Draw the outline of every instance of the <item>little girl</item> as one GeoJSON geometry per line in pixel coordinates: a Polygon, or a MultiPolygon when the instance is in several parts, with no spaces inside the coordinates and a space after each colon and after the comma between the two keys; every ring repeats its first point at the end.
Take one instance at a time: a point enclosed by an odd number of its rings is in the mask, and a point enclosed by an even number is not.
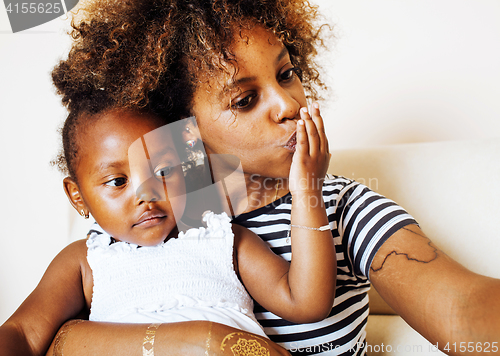
{"type": "MultiPolygon", "coordinates": [[[[76,316],[81,310],[90,310],[90,320],[117,322],[149,323],[143,343],[143,354],[153,354],[154,338],[162,323],[196,320],[208,320],[246,331],[247,339],[239,338],[234,347],[245,348],[257,346],[268,352],[282,352],[268,340],[253,315],[253,303],[245,288],[257,302],[285,318],[298,322],[311,322],[323,319],[330,311],[334,297],[335,275],[335,249],[324,207],[295,204],[296,213],[309,216],[310,226],[296,226],[291,237],[295,256],[292,264],[272,253],[267,244],[247,229],[231,224],[227,214],[204,213],[203,220],[207,227],[191,228],[181,221],[186,205],[186,187],[183,167],[174,143],[177,135],[161,118],[149,112],[115,108],[109,108],[98,113],[83,112],[69,115],[63,130],[64,161],[70,175],[64,179],[64,187],[71,204],[83,217],[91,214],[102,229],[92,231],[88,239],[75,242],[63,250],[54,260],[36,289],[14,316],[26,328],[37,331],[47,345],[63,322],[76,316]],[[26,316],[29,311],[45,315],[35,320],[26,316]]],[[[311,173],[305,168],[308,163],[319,158],[324,164],[315,168],[314,176],[324,176],[329,156],[325,135],[319,133],[307,110],[303,110],[298,126],[294,161],[296,176],[290,177],[297,188],[296,195],[305,198],[312,193],[304,183],[311,173]]],[[[7,338],[12,334],[8,320],[0,330],[0,344],[9,346],[7,338]]],[[[55,341],[54,354],[61,354],[70,326],[55,341]]],[[[210,330],[207,339],[207,355],[211,347],[223,349],[225,344],[210,345],[210,330]]]]}

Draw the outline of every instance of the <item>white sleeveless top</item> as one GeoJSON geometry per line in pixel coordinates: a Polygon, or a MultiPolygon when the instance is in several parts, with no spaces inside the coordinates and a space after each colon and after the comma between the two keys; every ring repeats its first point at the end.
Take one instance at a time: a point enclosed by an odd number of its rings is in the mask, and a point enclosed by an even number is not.
{"type": "Polygon", "coordinates": [[[253,302],[235,273],[233,265],[233,246],[234,238],[229,217],[224,213],[219,215],[209,212],[204,214],[203,220],[207,227],[193,228],[159,245],[151,247],[142,247],[124,242],[111,243],[111,237],[103,231],[93,231],[87,241],[88,252],[87,259],[93,274],[93,293],[89,320],[98,321],[143,323],[164,323],[197,320],[209,320],[265,336],[253,313],[253,302]]]}

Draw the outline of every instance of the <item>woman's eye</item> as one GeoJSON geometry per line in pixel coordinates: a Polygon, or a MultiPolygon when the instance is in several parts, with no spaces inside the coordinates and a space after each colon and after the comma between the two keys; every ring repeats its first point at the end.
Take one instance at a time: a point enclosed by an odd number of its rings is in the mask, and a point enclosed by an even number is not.
{"type": "Polygon", "coordinates": [[[294,67],[287,70],[286,70],[282,73],[281,73],[279,77],[280,81],[290,81],[294,76],[295,73],[299,79],[300,80],[302,80],[302,77],[300,68],[296,67],[294,67]]]}
{"type": "Polygon", "coordinates": [[[171,167],[164,167],[155,171],[155,175],[157,178],[161,178],[161,179],[169,177],[173,172],[173,168],[171,167]]]}
{"type": "Polygon", "coordinates": [[[231,103],[231,107],[234,109],[244,109],[250,106],[255,98],[257,96],[254,94],[250,94],[252,95],[248,95],[241,99],[231,103]]]}
{"type": "Polygon", "coordinates": [[[123,185],[127,183],[127,179],[122,177],[118,178],[116,178],[109,181],[105,183],[105,184],[109,186],[113,186],[118,187],[123,185]]]}

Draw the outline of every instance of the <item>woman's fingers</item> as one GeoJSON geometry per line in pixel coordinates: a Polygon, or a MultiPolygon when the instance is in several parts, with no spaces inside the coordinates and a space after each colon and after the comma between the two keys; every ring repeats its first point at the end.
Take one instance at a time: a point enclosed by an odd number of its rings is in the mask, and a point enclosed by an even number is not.
{"type": "Polygon", "coordinates": [[[300,120],[297,121],[296,132],[296,144],[295,153],[292,159],[292,165],[290,171],[290,183],[289,187],[290,191],[319,186],[310,179],[322,179],[326,173],[328,166],[330,156],[328,152],[328,143],[324,131],[323,122],[319,110],[319,106],[313,104],[310,114],[306,107],[300,108],[300,120]]]}
{"type": "Polygon", "coordinates": [[[315,158],[321,149],[321,141],[315,123],[312,119],[310,114],[308,113],[307,108],[303,107],[305,108],[301,108],[300,115],[301,113],[301,118],[304,122],[306,131],[307,133],[307,137],[309,145],[307,153],[312,157],[315,158]]]}
{"type": "Polygon", "coordinates": [[[298,156],[301,158],[305,155],[309,155],[309,142],[304,119],[300,119],[297,123],[296,132],[296,150],[294,156],[298,156]]]}
{"type": "Polygon", "coordinates": [[[311,114],[312,120],[315,124],[320,142],[320,148],[321,152],[325,152],[327,153],[329,152],[328,141],[326,134],[323,120],[320,113],[319,104],[316,102],[311,105],[311,114]]]}

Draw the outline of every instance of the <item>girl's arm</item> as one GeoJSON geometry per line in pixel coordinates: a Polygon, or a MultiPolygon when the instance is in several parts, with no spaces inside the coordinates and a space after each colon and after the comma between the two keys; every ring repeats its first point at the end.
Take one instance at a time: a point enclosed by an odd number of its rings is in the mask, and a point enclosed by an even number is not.
{"type": "Polygon", "coordinates": [[[58,329],[65,321],[75,316],[86,307],[84,293],[82,285],[82,264],[86,259],[86,250],[85,241],[81,240],[70,245],[60,252],[51,263],[38,285],[17,310],[0,328],[0,349],[3,355],[41,355],[45,353],[58,329]]]}
{"type": "Polygon", "coordinates": [[[322,185],[329,162],[328,144],[318,106],[313,104],[312,117],[302,107],[301,118],[297,125],[297,142],[290,173],[289,188],[292,195],[291,232],[292,260],[290,264],[274,254],[264,242],[248,230],[235,226],[235,245],[237,253],[238,268],[242,281],[254,299],[265,308],[285,319],[298,323],[318,321],[327,317],[333,304],[336,281],[336,257],[334,243],[330,228],[319,231],[320,227],[329,226],[322,195],[322,185]]]}

